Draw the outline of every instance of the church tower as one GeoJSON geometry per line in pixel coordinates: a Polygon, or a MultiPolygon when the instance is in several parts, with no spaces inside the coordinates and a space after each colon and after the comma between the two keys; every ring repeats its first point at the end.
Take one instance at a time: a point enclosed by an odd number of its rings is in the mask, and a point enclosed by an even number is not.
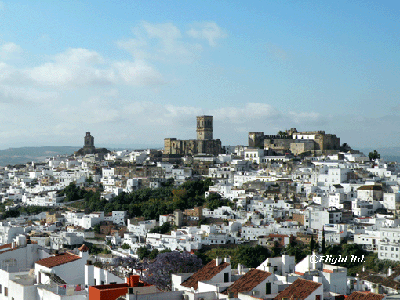
{"type": "Polygon", "coordinates": [[[197,116],[197,140],[212,140],[213,138],[213,116],[197,116]]]}
{"type": "Polygon", "coordinates": [[[90,135],[90,132],[86,132],[86,136],[84,138],[84,147],[91,148],[95,147],[94,146],[94,137],[90,135]]]}

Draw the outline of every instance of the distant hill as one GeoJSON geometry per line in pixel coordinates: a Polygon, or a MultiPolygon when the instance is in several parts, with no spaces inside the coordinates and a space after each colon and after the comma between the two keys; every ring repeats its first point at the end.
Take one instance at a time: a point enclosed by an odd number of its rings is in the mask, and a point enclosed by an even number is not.
{"type": "Polygon", "coordinates": [[[58,155],[71,155],[81,147],[63,146],[44,146],[42,147],[31,147],[11,148],[4,150],[0,150],[0,166],[3,166],[19,164],[24,164],[31,161],[37,162],[44,161],[46,158],[58,155]]]}

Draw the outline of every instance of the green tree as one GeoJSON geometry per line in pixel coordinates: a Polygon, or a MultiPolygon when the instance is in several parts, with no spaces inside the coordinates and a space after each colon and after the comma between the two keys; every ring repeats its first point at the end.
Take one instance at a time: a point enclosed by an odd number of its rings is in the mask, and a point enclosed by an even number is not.
{"type": "Polygon", "coordinates": [[[380,154],[376,151],[378,150],[373,150],[373,151],[369,153],[369,157],[370,161],[377,160],[375,159],[380,159],[380,154]]]}
{"type": "Polygon", "coordinates": [[[305,258],[306,257],[308,253],[308,249],[302,245],[298,244],[294,241],[293,241],[285,248],[284,252],[289,255],[294,256],[295,256],[295,261],[298,262],[305,258]]]}
{"type": "Polygon", "coordinates": [[[100,234],[100,224],[97,224],[93,226],[93,229],[95,233],[100,234]]]}
{"type": "Polygon", "coordinates": [[[131,248],[130,247],[129,245],[124,243],[121,247],[121,248],[126,250],[131,248]]]}
{"type": "Polygon", "coordinates": [[[279,244],[276,240],[274,243],[274,247],[272,248],[272,252],[271,256],[273,257],[277,257],[282,255],[282,250],[279,246],[279,244]]]}
{"type": "Polygon", "coordinates": [[[168,222],[164,222],[162,226],[155,226],[152,230],[151,228],[150,233],[157,233],[164,234],[168,233],[171,229],[172,227],[170,223],[168,222]]]}
{"type": "Polygon", "coordinates": [[[156,258],[157,257],[159,253],[158,249],[154,249],[149,253],[148,258],[151,259],[151,260],[156,258]]]}
{"type": "Polygon", "coordinates": [[[326,252],[326,244],[325,235],[325,231],[323,227],[322,232],[322,240],[321,251],[324,256],[326,252]]]}
{"type": "Polygon", "coordinates": [[[315,242],[313,234],[311,237],[310,246],[310,252],[312,253],[314,251],[315,247],[315,242]]]}
{"type": "Polygon", "coordinates": [[[230,206],[231,204],[231,202],[227,199],[222,198],[220,194],[216,193],[210,193],[210,194],[206,199],[206,207],[212,210],[216,209],[222,206],[230,206]]]}
{"type": "Polygon", "coordinates": [[[141,248],[137,249],[137,254],[140,260],[141,260],[149,256],[150,252],[146,247],[139,247],[141,248]]]}
{"type": "Polygon", "coordinates": [[[287,132],[283,131],[279,131],[278,134],[280,136],[287,136],[287,132]]]}
{"type": "Polygon", "coordinates": [[[261,264],[263,262],[269,257],[271,256],[271,255],[268,249],[263,247],[259,245],[254,246],[256,247],[246,246],[240,245],[236,250],[233,256],[233,261],[234,259],[235,264],[240,263],[250,268],[255,268],[261,264]]]}

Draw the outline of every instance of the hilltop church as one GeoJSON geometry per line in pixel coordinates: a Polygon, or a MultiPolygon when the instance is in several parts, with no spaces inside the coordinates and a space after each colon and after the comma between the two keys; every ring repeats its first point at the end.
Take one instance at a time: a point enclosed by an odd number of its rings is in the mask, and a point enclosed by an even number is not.
{"type": "Polygon", "coordinates": [[[222,148],[220,139],[213,139],[213,116],[197,116],[197,139],[189,140],[178,140],[175,138],[168,138],[164,139],[164,154],[167,155],[181,155],[181,156],[201,154],[210,154],[215,156],[222,153],[222,148]]]}

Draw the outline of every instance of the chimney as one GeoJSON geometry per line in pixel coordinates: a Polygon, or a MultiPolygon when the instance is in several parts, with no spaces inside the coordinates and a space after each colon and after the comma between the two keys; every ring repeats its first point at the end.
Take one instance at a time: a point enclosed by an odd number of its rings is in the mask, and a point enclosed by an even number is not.
{"type": "Polygon", "coordinates": [[[390,267],[389,265],[388,272],[387,276],[391,276],[392,274],[392,270],[391,265],[390,267]]]}
{"type": "Polygon", "coordinates": [[[129,279],[129,283],[128,283],[130,287],[137,287],[139,286],[140,276],[138,275],[134,275],[130,274],[129,279]]]}
{"type": "Polygon", "coordinates": [[[238,264],[238,275],[241,275],[242,271],[242,266],[239,262],[238,264]]]}
{"type": "Polygon", "coordinates": [[[222,258],[218,257],[216,259],[216,266],[219,266],[222,262],[222,258]]]}
{"type": "Polygon", "coordinates": [[[230,263],[230,258],[229,257],[225,257],[224,260],[224,262],[229,263],[230,263]]]}

